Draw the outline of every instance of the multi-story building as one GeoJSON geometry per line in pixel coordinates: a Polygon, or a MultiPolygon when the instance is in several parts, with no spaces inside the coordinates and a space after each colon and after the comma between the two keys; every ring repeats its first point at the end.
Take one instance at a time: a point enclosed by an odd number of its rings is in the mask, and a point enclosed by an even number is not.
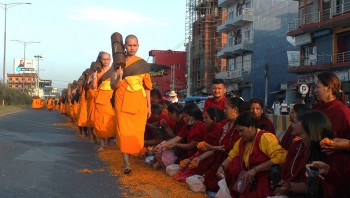
{"type": "Polygon", "coordinates": [[[151,67],[151,72],[150,72],[153,85],[153,88],[158,89],[164,95],[169,94],[172,89],[183,96],[185,94],[186,84],[185,74],[186,72],[186,52],[182,51],[162,50],[151,50],[148,55],[153,57],[153,67],[151,67]]]}
{"type": "Polygon", "coordinates": [[[297,74],[299,85],[304,84],[308,85],[310,89],[309,95],[312,99],[312,94],[315,83],[317,79],[317,74],[323,71],[330,71],[336,74],[342,82],[343,91],[347,94],[350,94],[349,72],[350,66],[350,0],[297,0],[298,4],[299,12],[297,17],[289,23],[289,29],[288,36],[293,37],[299,49],[294,56],[294,61],[289,68],[289,72],[297,74]]]}
{"type": "Polygon", "coordinates": [[[188,76],[190,93],[191,95],[210,94],[212,81],[215,77],[215,74],[222,71],[223,64],[221,59],[216,56],[217,49],[221,47],[222,41],[221,35],[216,30],[217,27],[221,20],[221,10],[218,6],[218,0],[187,0],[187,11],[186,15],[187,19],[186,28],[186,34],[188,58],[188,65],[189,69],[188,76]]]}
{"type": "Polygon", "coordinates": [[[253,98],[265,99],[265,103],[269,104],[273,102],[273,97],[280,96],[286,99],[288,103],[292,103],[295,99],[286,94],[287,83],[291,84],[295,79],[295,75],[287,73],[288,66],[287,51],[292,51],[296,49],[286,38],[286,33],[288,30],[288,22],[297,16],[297,3],[289,0],[219,0],[218,4],[223,10],[222,12],[226,17],[217,28],[217,31],[222,34],[224,44],[222,48],[218,49],[217,56],[222,59],[226,60],[226,70],[217,74],[216,77],[226,79],[229,85],[228,89],[234,91],[239,94],[246,100],[253,98]]]}
{"type": "Polygon", "coordinates": [[[37,80],[36,79],[36,74],[34,73],[26,73],[22,74],[7,74],[7,83],[8,87],[12,88],[19,89],[23,90],[28,93],[31,90],[36,87],[37,80]]]}

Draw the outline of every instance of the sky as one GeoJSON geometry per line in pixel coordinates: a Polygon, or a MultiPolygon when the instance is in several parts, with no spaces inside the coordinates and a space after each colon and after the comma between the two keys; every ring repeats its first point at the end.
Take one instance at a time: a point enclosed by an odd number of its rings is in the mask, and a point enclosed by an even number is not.
{"type": "MultiPolygon", "coordinates": [[[[124,38],[131,33],[138,37],[140,46],[137,55],[149,61],[153,59],[148,56],[149,50],[167,50],[184,51],[185,29],[186,1],[182,0],[171,1],[161,0],[135,0],[131,1],[111,0],[25,0],[23,1],[0,1],[2,3],[27,2],[32,5],[18,5],[7,9],[6,73],[13,73],[13,65],[14,59],[21,59],[24,55],[24,45],[10,40],[15,40],[41,42],[26,45],[26,59],[39,55],[43,57],[40,61],[40,79],[52,80],[52,85],[61,89],[74,80],[78,79],[83,71],[90,66],[91,62],[95,61],[99,52],[104,51],[111,53],[111,43],[110,36],[115,32],[120,32],[124,38]]],[[[1,80],[3,72],[4,22],[5,13],[4,9],[0,9],[0,50],[1,80]]]]}

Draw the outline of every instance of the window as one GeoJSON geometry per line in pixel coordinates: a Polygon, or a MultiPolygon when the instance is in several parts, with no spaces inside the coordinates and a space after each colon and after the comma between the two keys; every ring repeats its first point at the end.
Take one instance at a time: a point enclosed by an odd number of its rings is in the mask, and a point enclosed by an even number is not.
{"type": "Polygon", "coordinates": [[[244,33],[244,41],[246,42],[250,42],[250,29],[247,29],[244,33]]]}
{"type": "Polygon", "coordinates": [[[180,64],[175,64],[175,68],[178,69],[180,69],[180,64]]]}
{"type": "Polygon", "coordinates": [[[12,80],[12,78],[9,78],[9,80],[12,80]]]}

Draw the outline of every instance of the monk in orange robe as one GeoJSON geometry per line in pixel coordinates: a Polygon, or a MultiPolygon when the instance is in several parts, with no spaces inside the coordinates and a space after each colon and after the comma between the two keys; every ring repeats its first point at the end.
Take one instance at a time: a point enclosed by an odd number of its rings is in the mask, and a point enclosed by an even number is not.
{"type": "Polygon", "coordinates": [[[59,99],[57,96],[54,100],[54,110],[57,111],[59,110],[59,99]]]}
{"type": "Polygon", "coordinates": [[[125,46],[127,54],[126,59],[126,65],[124,69],[120,68],[113,73],[111,77],[112,82],[111,83],[113,89],[116,89],[114,105],[116,114],[116,123],[117,133],[119,140],[120,151],[121,151],[123,158],[124,174],[127,174],[131,172],[131,168],[129,160],[130,154],[134,155],[138,155],[144,146],[144,136],[146,121],[151,116],[150,93],[151,88],[152,90],[152,85],[147,63],[142,58],[135,56],[139,46],[137,37],[133,35],[128,35],[125,40],[125,46]],[[137,65],[138,63],[137,69],[141,72],[132,72],[127,75],[127,70],[137,65]]]}
{"type": "Polygon", "coordinates": [[[87,126],[87,102],[85,96],[86,96],[85,92],[87,92],[83,88],[84,82],[85,84],[86,77],[85,70],[84,72],[80,78],[79,79],[77,85],[78,83],[78,89],[77,89],[79,96],[80,94],[79,101],[79,106],[77,120],[77,124],[79,128],[81,134],[84,132],[85,137],[88,137],[87,126]]]}
{"type": "Polygon", "coordinates": [[[94,132],[97,138],[101,139],[101,149],[103,149],[109,138],[115,137],[116,132],[115,125],[115,114],[111,104],[110,100],[112,96],[113,92],[110,85],[110,80],[111,72],[113,72],[113,68],[110,67],[111,57],[110,59],[110,54],[104,52],[101,56],[102,68],[100,72],[96,71],[93,75],[92,87],[93,89],[97,88],[97,93],[95,101],[95,112],[94,110],[95,115],[94,132]]]}
{"type": "Polygon", "coordinates": [[[84,89],[86,94],[87,108],[87,129],[91,139],[94,143],[98,142],[96,140],[96,136],[93,131],[94,126],[95,104],[95,99],[97,95],[97,89],[92,89],[91,85],[92,83],[93,74],[93,70],[90,68],[87,72],[87,79],[84,84],[84,89]]]}
{"type": "Polygon", "coordinates": [[[47,101],[47,109],[50,111],[52,111],[54,106],[53,100],[51,96],[50,95],[47,101]]]}

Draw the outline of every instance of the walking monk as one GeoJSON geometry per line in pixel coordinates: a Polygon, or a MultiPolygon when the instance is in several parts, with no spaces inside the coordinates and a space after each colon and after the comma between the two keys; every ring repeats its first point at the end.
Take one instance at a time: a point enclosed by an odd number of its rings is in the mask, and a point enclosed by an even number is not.
{"type": "Polygon", "coordinates": [[[87,124],[87,104],[85,90],[83,87],[84,84],[87,79],[87,71],[84,71],[77,83],[78,87],[77,91],[79,94],[80,95],[79,100],[79,105],[77,119],[77,124],[79,128],[80,134],[83,134],[84,131],[84,137],[88,137],[87,124]]]}
{"type": "Polygon", "coordinates": [[[53,99],[51,96],[49,96],[47,102],[47,109],[50,111],[52,111],[54,106],[53,99]]]}
{"type": "Polygon", "coordinates": [[[86,92],[87,110],[87,122],[88,132],[90,136],[90,137],[94,143],[97,143],[96,138],[96,136],[93,131],[95,119],[94,117],[95,113],[95,100],[97,92],[97,89],[92,89],[92,85],[93,77],[94,70],[92,69],[95,63],[96,62],[92,62],[91,66],[87,72],[88,76],[86,82],[85,80],[84,88],[86,92]]]}
{"type": "Polygon", "coordinates": [[[113,92],[110,85],[110,77],[113,72],[113,68],[110,67],[111,57],[110,59],[110,54],[106,53],[102,53],[100,61],[102,62],[102,68],[100,72],[96,71],[93,75],[92,87],[93,89],[97,88],[97,95],[95,101],[95,115],[94,132],[97,138],[101,139],[101,145],[100,149],[103,149],[108,139],[114,137],[116,132],[115,125],[115,114],[112,106],[110,100],[112,96],[113,92]]]}
{"type": "Polygon", "coordinates": [[[129,159],[130,154],[134,155],[138,155],[144,146],[144,135],[146,120],[151,116],[150,93],[152,86],[148,64],[142,59],[136,55],[139,47],[137,36],[130,35],[125,38],[126,58],[125,57],[126,65],[124,69],[119,67],[111,77],[111,84],[113,89],[116,89],[115,98],[114,102],[116,115],[116,126],[119,139],[119,144],[123,159],[124,174],[129,174],[131,170],[129,159]]]}

